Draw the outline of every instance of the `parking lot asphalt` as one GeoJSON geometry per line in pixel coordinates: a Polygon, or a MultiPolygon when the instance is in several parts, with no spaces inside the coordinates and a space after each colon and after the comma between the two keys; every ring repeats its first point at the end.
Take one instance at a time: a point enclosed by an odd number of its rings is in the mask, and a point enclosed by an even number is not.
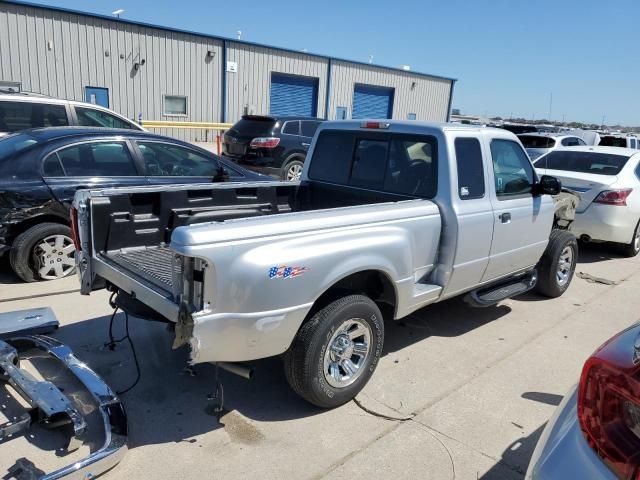
{"type": "MultiPolygon", "coordinates": [[[[374,377],[356,401],[329,412],[307,405],[288,388],[278,357],[254,362],[255,376],[250,382],[222,371],[226,410],[218,422],[209,399],[214,389],[214,369],[208,365],[197,365],[193,374],[185,369],[187,351],[171,351],[172,333],[162,324],[131,318],[131,334],[141,366],[140,384],[122,396],[129,416],[129,451],[123,461],[104,477],[110,479],[141,478],[222,478],[369,479],[373,478],[470,479],[522,479],[537,439],[565,392],[578,380],[583,362],[604,340],[638,320],[640,309],[640,259],[619,258],[606,246],[585,246],[581,252],[576,275],[566,295],[550,301],[531,293],[482,310],[469,307],[459,298],[425,308],[399,322],[386,323],[385,352],[374,377]]],[[[113,352],[105,347],[110,312],[105,291],[80,297],[75,277],[51,283],[21,284],[2,263],[0,269],[0,312],[50,305],[63,326],[53,335],[70,346],[116,390],[129,386],[136,376],[130,348],[124,341],[113,352]]],[[[20,460],[31,468],[45,471],[68,462],[31,436],[5,442],[0,450],[0,476],[20,460]]],[[[122,334],[123,315],[116,316],[118,336],[122,334]]]]}

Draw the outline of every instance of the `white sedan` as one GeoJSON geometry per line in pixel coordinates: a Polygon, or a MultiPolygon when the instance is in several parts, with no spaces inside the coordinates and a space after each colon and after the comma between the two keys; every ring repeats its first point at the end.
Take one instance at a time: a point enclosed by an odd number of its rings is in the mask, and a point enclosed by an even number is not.
{"type": "Polygon", "coordinates": [[[581,198],[571,230],[577,237],[585,241],[612,242],[620,244],[622,253],[627,256],[636,256],[640,251],[640,154],[638,150],[616,147],[587,146],[589,147],[570,147],[554,150],[536,160],[534,164],[539,174],[550,175],[560,179],[564,187],[578,192],[581,198]]]}

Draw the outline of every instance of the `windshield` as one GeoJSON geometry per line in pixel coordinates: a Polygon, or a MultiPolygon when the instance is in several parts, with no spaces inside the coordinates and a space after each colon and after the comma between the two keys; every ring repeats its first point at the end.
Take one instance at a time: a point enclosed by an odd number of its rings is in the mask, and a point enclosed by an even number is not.
{"type": "Polygon", "coordinates": [[[556,150],[539,159],[534,165],[538,168],[543,168],[555,170],[569,171],[602,175],[617,175],[624,166],[629,158],[629,156],[591,152],[585,152],[556,150]]]}
{"type": "Polygon", "coordinates": [[[525,135],[520,135],[519,138],[525,148],[553,148],[555,145],[555,139],[550,137],[525,135]]]}
{"type": "Polygon", "coordinates": [[[621,137],[609,136],[602,136],[599,143],[600,147],[601,146],[627,147],[627,142],[626,138],[621,137]]]}
{"type": "Polygon", "coordinates": [[[6,136],[0,138],[0,162],[1,162],[15,154],[30,147],[39,142],[36,138],[24,133],[19,133],[6,136]]]}

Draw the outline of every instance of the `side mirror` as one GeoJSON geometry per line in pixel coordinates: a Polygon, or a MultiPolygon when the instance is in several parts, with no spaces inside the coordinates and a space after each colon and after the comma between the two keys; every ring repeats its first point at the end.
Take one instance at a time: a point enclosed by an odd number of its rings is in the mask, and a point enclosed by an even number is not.
{"type": "Polygon", "coordinates": [[[561,181],[555,177],[547,175],[543,175],[538,183],[534,187],[534,193],[538,195],[556,195],[560,193],[562,188],[561,181]]]}

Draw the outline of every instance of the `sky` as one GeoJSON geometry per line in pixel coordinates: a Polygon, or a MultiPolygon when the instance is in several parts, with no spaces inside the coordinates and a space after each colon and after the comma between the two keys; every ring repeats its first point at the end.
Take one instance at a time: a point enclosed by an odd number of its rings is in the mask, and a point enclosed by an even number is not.
{"type": "Polygon", "coordinates": [[[551,119],[584,122],[640,126],[640,0],[366,0],[324,0],[319,2],[284,0],[183,0],[179,2],[172,0],[32,0],[38,3],[109,15],[116,9],[125,9],[122,18],[234,38],[240,29],[244,40],[366,62],[373,54],[373,63],[388,66],[411,65],[411,70],[457,78],[452,106],[465,114],[535,119],[548,118],[551,108],[551,119]]]}

